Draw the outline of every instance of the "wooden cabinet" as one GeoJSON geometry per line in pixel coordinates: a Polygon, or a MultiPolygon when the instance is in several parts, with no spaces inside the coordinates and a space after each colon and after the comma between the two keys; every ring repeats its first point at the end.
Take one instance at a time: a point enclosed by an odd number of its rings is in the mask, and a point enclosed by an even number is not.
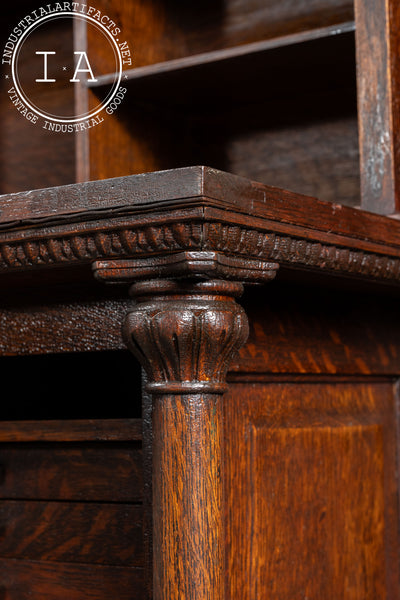
{"type": "MultiPolygon", "coordinates": [[[[198,6],[163,0],[98,1],[95,7],[119,24],[133,52],[133,65],[124,70],[125,99],[100,125],[74,134],[57,134],[32,125],[13,108],[3,79],[0,196],[0,365],[6,393],[0,411],[0,597],[15,600],[151,599],[158,600],[321,600],[395,600],[399,599],[398,427],[400,231],[397,214],[397,37],[398,11],[393,3],[334,0],[204,3],[198,6]]],[[[75,89],[60,84],[49,91],[48,101],[55,111],[74,105],[93,107],[110,81],[98,36],[81,21],[58,19],[44,38],[67,62],[74,49],[86,47],[98,81],[75,89]]],[[[37,6],[26,0],[7,10],[2,33],[37,6]]]]}

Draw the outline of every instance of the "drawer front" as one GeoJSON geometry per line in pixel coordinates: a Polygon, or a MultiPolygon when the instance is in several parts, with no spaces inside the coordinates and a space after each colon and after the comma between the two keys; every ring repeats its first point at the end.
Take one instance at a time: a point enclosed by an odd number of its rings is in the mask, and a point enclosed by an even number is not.
{"type": "Polygon", "coordinates": [[[62,500],[119,502],[137,502],[142,500],[143,494],[142,454],[140,444],[107,444],[21,444],[17,445],[9,444],[0,445],[0,498],[15,499],[62,500]]]}
{"type": "Polygon", "coordinates": [[[121,567],[111,567],[95,565],[76,565],[60,563],[48,563],[39,561],[5,560],[0,559],[0,598],[6,600],[60,600],[143,600],[144,594],[143,569],[121,567]]]}
{"type": "Polygon", "coordinates": [[[86,563],[144,567],[143,536],[143,507],[123,504],[110,504],[24,501],[0,501],[0,557],[63,562],[86,563]]]}

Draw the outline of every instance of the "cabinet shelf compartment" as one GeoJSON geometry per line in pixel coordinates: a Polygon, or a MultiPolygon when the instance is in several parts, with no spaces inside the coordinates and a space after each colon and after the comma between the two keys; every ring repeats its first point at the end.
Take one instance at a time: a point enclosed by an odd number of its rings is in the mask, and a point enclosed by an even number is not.
{"type": "MultiPolygon", "coordinates": [[[[94,179],[173,168],[196,164],[205,164],[252,179],[330,201],[351,205],[359,205],[359,166],[354,31],[354,24],[350,22],[335,28],[330,27],[300,35],[286,36],[285,41],[275,40],[215,53],[139,68],[128,72],[126,97],[116,113],[98,128],[90,130],[90,168],[82,178],[94,179]]],[[[89,100],[96,102],[96,88],[89,88],[89,100]]]]}

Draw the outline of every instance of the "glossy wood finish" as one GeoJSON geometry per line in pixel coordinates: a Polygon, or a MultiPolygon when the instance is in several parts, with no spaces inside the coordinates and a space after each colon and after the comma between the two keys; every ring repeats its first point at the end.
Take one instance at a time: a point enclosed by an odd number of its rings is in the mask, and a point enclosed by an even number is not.
{"type": "Polygon", "coordinates": [[[400,76],[399,50],[400,46],[399,33],[400,17],[399,4],[394,0],[385,1],[355,0],[355,7],[358,77],[361,189],[361,204],[364,209],[385,214],[397,213],[400,207],[398,173],[399,157],[399,141],[400,109],[399,104],[400,76]]]}

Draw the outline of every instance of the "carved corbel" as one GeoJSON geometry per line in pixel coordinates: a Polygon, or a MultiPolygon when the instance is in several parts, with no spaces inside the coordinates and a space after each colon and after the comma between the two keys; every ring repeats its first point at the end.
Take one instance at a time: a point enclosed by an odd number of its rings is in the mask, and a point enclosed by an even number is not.
{"type": "Polygon", "coordinates": [[[248,324],[245,312],[236,302],[243,290],[242,281],[253,282],[268,281],[275,276],[278,265],[253,259],[229,257],[213,252],[184,252],[178,254],[146,259],[96,262],[94,266],[96,278],[110,282],[133,282],[129,292],[135,300],[135,305],[126,317],[123,329],[126,344],[141,363],[147,374],[147,388],[153,398],[153,600],[223,600],[224,594],[223,442],[222,395],[226,387],[225,376],[234,355],[245,342],[248,334],[248,324]]]}

